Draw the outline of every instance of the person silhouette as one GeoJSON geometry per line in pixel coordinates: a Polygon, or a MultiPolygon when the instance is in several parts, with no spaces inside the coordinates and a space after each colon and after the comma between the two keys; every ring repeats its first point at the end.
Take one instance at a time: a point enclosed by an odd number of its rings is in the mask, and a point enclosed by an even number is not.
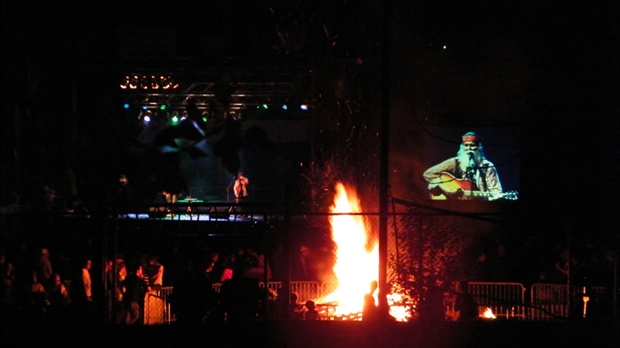
{"type": "Polygon", "coordinates": [[[185,273],[174,283],[172,297],[172,307],[179,325],[193,325],[202,324],[207,320],[214,321],[222,319],[217,307],[218,297],[212,287],[214,282],[210,274],[213,264],[212,260],[196,261],[189,260],[185,267],[185,273]]]}
{"type": "Polygon", "coordinates": [[[143,323],[143,308],[145,295],[150,289],[144,279],[143,269],[141,263],[136,263],[132,266],[131,271],[123,281],[122,285],[125,290],[123,297],[123,302],[125,313],[125,324],[130,325],[143,323]]]}
{"type": "Polygon", "coordinates": [[[457,284],[457,291],[454,308],[456,313],[457,320],[462,321],[474,320],[479,318],[478,310],[478,306],[473,296],[469,291],[469,283],[466,281],[459,281],[457,284]]]}
{"type": "Polygon", "coordinates": [[[302,304],[298,302],[299,298],[297,293],[294,292],[290,293],[289,315],[289,319],[292,320],[303,320],[304,318],[305,312],[308,310],[307,307],[302,304]]]}
{"type": "Polygon", "coordinates": [[[372,321],[378,319],[378,309],[377,305],[375,301],[374,294],[378,287],[378,281],[374,280],[370,282],[370,291],[364,295],[364,300],[362,316],[362,321],[372,321]]]}
{"type": "Polygon", "coordinates": [[[248,178],[244,176],[243,172],[239,172],[233,186],[233,191],[235,196],[236,202],[236,203],[240,203],[244,201],[245,201],[248,196],[248,190],[249,180],[248,178]]]}
{"type": "Polygon", "coordinates": [[[239,275],[239,272],[233,272],[233,278],[223,282],[221,287],[220,296],[222,308],[225,314],[226,321],[231,322],[249,322],[254,320],[258,317],[260,300],[261,294],[259,286],[258,279],[254,278],[247,278],[239,275]]]}
{"type": "MultiPolygon", "coordinates": [[[[248,196],[248,191],[249,179],[244,176],[242,172],[239,172],[234,182],[233,187],[233,191],[235,198],[235,203],[238,204],[245,202],[248,196]]],[[[243,213],[243,209],[237,206],[234,210],[239,213],[243,213]]],[[[245,217],[245,214],[238,214],[238,217],[245,217]]]]}
{"type": "Polygon", "coordinates": [[[317,310],[316,311],[316,306],[315,302],[311,300],[307,300],[304,306],[308,309],[307,310],[304,314],[304,320],[320,320],[320,316],[317,310]]]}

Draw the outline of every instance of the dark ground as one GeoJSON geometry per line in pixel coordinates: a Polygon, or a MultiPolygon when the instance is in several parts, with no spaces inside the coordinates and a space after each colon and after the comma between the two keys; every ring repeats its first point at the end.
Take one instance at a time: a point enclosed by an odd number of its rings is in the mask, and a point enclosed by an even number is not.
{"type": "Polygon", "coordinates": [[[103,326],[99,327],[74,325],[62,327],[49,326],[45,327],[23,325],[12,327],[11,323],[2,328],[2,347],[12,347],[41,345],[71,347],[106,347],[115,346],[154,347],[344,347],[350,348],[365,347],[457,348],[468,347],[517,347],[521,348],[542,347],[620,348],[620,326],[618,322],[605,321],[555,322],[551,323],[535,322],[502,321],[415,323],[384,323],[320,321],[314,322],[300,321],[238,324],[220,324],[188,328],[171,325],[163,326],[103,326]]]}

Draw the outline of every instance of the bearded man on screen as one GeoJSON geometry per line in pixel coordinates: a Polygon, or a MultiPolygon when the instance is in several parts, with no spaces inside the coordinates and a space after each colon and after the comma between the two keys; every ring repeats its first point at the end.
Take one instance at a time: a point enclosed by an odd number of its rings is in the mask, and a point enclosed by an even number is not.
{"type": "Polygon", "coordinates": [[[474,199],[496,200],[503,197],[503,190],[496,167],[485,157],[483,148],[479,135],[473,132],[467,132],[462,137],[460,146],[456,156],[448,159],[427,169],[423,174],[433,199],[459,199],[463,200],[474,199]]]}

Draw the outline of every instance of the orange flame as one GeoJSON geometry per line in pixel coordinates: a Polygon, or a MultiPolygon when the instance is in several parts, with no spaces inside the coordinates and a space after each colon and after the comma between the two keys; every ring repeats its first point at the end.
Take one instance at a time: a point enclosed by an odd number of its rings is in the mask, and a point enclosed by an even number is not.
{"type": "MultiPolygon", "coordinates": [[[[337,245],[337,257],[334,272],[338,280],[338,287],[321,301],[338,303],[334,315],[348,315],[362,312],[364,295],[369,292],[371,282],[378,279],[379,269],[378,246],[376,242],[369,246],[368,238],[371,232],[367,230],[363,215],[333,215],[329,218],[332,229],[332,239],[337,245]]],[[[331,213],[337,214],[356,213],[361,212],[360,204],[354,190],[345,188],[342,183],[337,183],[336,188],[336,196],[334,200],[334,204],[331,208],[331,213]]]]}
{"type": "Polygon", "coordinates": [[[487,307],[484,313],[483,314],[483,318],[492,319],[496,319],[496,317],[493,312],[491,308],[487,307]]]}

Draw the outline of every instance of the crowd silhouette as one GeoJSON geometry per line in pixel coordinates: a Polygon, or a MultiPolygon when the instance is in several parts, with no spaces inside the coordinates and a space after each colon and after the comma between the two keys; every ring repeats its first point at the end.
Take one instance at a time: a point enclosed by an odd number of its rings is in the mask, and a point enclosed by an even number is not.
{"type": "Polygon", "coordinates": [[[25,241],[14,249],[3,247],[0,253],[1,309],[3,322],[43,322],[110,323],[124,325],[139,325],[144,323],[144,305],[149,293],[158,297],[163,286],[174,289],[168,299],[176,321],[181,325],[219,321],[252,320],[262,318],[275,308],[277,293],[264,294],[258,286],[258,282],[271,277],[271,268],[264,254],[255,248],[238,247],[219,250],[197,247],[190,251],[180,252],[178,247],[174,247],[170,253],[164,253],[164,258],[153,252],[133,251],[127,259],[121,252],[101,260],[82,250],[74,254],[56,253],[52,247],[38,248],[25,241]],[[216,292],[213,285],[220,282],[220,291],[216,292]],[[227,256],[220,259],[220,253],[227,256]]]}
{"type": "MultiPolygon", "coordinates": [[[[322,319],[315,311],[322,306],[304,300],[300,304],[298,294],[278,298],[278,292],[257,285],[266,280],[280,280],[282,271],[277,263],[256,245],[209,245],[205,242],[191,243],[163,242],[159,245],[139,243],[124,245],[113,252],[107,252],[86,233],[79,238],[67,231],[68,237],[56,240],[51,237],[19,239],[15,237],[5,239],[0,250],[0,306],[3,322],[49,322],[110,323],[122,325],[144,325],[144,300],[150,296],[166,296],[173,316],[180,326],[215,322],[282,319],[297,320],[311,320],[322,319]],[[159,294],[162,288],[172,289],[171,293],[159,294]]],[[[454,318],[446,317],[445,309],[449,305],[459,312],[459,319],[475,317],[474,305],[467,301],[466,288],[450,291],[449,285],[427,279],[424,288],[424,303],[419,304],[419,312],[424,318],[441,320],[454,318]]],[[[586,272],[577,255],[569,255],[566,248],[550,250],[548,262],[541,262],[540,273],[534,281],[566,285],[569,270],[574,281],[580,281],[579,275],[586,272]]],[[[475,281],[496,281],[512,267],[506,260],[506,249],[502,244],[470,255],[476,260],[470,276],[464,279],[475,281]]],[[[291,281],[321,281],[321,265],[328,263],[320,257],[326,253],[301,243],[297,257],[291,258],[291,281]]],[[[377,319],[376,285],[373,281],[364,299],[363,321],[377,319]]]]}

